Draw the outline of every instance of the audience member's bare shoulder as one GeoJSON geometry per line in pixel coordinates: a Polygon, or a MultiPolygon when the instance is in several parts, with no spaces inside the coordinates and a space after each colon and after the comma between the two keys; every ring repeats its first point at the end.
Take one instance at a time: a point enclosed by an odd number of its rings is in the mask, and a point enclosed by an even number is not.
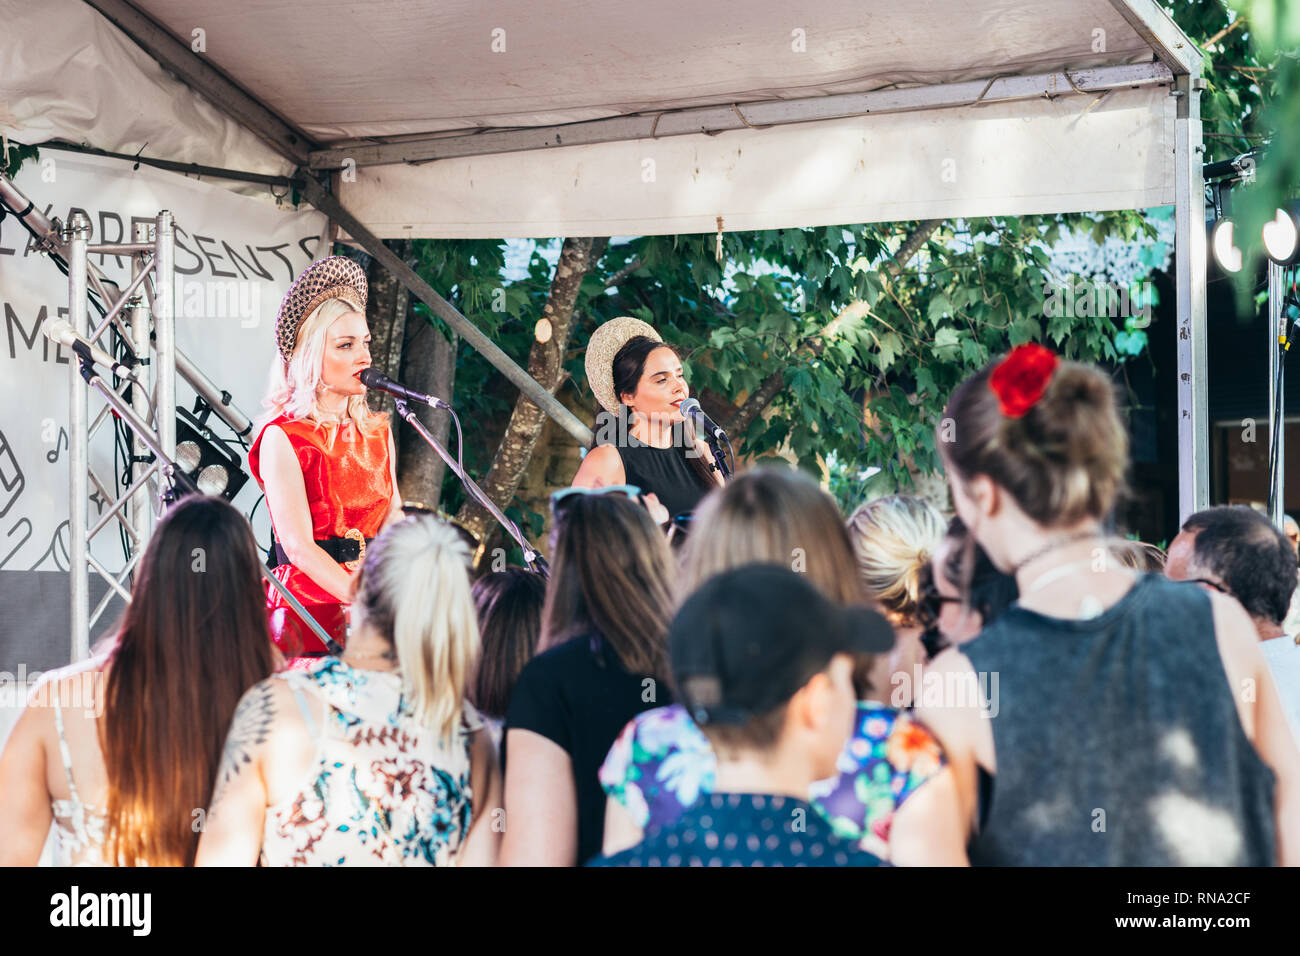
{"type": "Polygon", "coordinates": [[[593,487],[598,483],[608,484],[621,483],[626,477],[621,455],[614,444],[603,444],[590,449],[584,458],[574,479],[574,485],[580,487],[593,487]]]}
{"type": "Polygon", "coordinates": [[[924,668],[921,687],[914,690],[916,717],[939,738],[946,749],[951,750],[955,747],[974,747],[977,733],[982,723],[972,719],[981,716],[982,705],[979,695],[973,692],[978,686],[975,669],[967,656],[957,647],[946,649],[934,657],[924,668]]]}
{"type": "Polygon", "coordinates": [[[1235,599],[1219,593],[1210,593],[1216,643],[1242,724],[1248,738],[1254,740],[1254,693],[1236,693],[1240,689],[1251,686],[1262,670],[1267,667],[1260,649],[1255,623],[1235,599]]]}

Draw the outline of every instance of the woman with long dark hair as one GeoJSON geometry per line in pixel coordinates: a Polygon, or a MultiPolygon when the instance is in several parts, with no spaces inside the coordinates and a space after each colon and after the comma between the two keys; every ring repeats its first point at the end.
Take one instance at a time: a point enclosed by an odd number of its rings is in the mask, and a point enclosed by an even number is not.
{"type": "Polygon", "coordinates": [[[484,718],[499,749],[504,721],[519,674],[536,653],[546,592],[545,577],[526,569],[514,567],[482,575],[474,582],[472,593],[477,613],[481,639],[481,651],[476,669],[470,684],[470,699],[484,718]]]}
{"type": "Polygon", "coordinates": [[[588,452],[573,480],[574,487],[596,487],[629,484],[640,488],[651,508],[662,505],[667,515],[657,514],[661,524],[693,510],[702,496],[724,483],[711,452],[679,409],[689,393],[680,358],[673,348],[665,344],[652,326],[631,316],[607,321],[594,332],[587,347],[585,362],[589,383],[606,415],[597,428],[597,445],[588,452]]]}
{"type": "Polygon", "coordinates": [[[273,655],[263,603],[258,550],[247,519],[221,498],[194,496],[177,503],[157,525],[137,572],[132,599],[115,634],[102,643],[91,658],[45,675],[34,690],[0,757],[0,865],[35,865],[53,821],[56,832],[56,860],[60,865],[192,865],[221,756],[225,730],[243,693],[273,671],[273,655]]]}
{"type": "Polygon", "coordinates": [[[671,701],[668,688],[667,629],[673,609],[672,589],[673,567],[669,548],[645,509],[611,488],[606,494],[568,488],[554,496],[553,564],[544,609],[538,656],[525,667],[515,686],[506,723],[506,830],[501,861],[511,865],[576,865],[600,853],[606,803],[596,772],[619,731],[636,713],[671,701]]]}

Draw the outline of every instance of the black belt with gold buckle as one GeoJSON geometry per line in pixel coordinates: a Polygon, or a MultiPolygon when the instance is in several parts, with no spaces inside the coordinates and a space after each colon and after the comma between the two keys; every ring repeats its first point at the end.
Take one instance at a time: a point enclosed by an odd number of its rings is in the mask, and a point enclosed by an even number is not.
{"type": "MultiPolygon", "coordinates": [[[[356,529],[349,529],[345,537],[335,537],[323,539],[315,539],[314,543],[334,559],[349,569],[354,571],[360,566],[368,546],[374,538],[366,538],[356,529]]],[[[274,550],[278,565],[292,563],[277,539],[274,550]]]]}

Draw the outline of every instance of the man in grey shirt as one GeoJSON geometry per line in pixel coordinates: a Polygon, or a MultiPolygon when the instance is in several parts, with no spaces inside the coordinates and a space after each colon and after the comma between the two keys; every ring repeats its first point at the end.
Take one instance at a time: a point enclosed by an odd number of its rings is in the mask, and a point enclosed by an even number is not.
{"type": "Polygon", "coordinates": [[[1171,580],[1192,581],[1235,597],[1254,621],[1264,655],[1276,683],[1295,738],[1300,743],[1300,646],[1284,626],[1297,585],[1297,558],[1291,542],[1262,515],[1246,506],[1218,507],[1203,510],[1189,517],[1169,547],[1165,573],[1171,580]]]}

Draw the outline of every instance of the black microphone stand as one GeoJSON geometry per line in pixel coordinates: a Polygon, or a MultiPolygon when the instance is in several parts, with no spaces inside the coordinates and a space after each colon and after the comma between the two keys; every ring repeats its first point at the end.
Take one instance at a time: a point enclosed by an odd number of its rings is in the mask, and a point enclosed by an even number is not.
{"type": "Polygon", "coordinates": [[[516,525],[497,507],[475,481],[466,475],[461,466],[424,426],[410,407],[406,399],[394,397],[395,405],[400,417],[404,420],[430,445],[462,483],[468,494],[490,513],[519,546],[530,569],[544,578],[549,578],[549,567],[543,556],[530,545],[516,525]]]}
{"type": "MultiPolygon", "coordinates": [[[[162,501],[168,508],[186,495],[200,492],[197,485],[177,466],[176,462],[165,454],[153,431],[136,413],[103,379],[96,371],[88,349],[78,349],[74,346],[80,365],[80,374],[89,387],[99,392],[116,414],[152,452],[160,464],[160,471],[168,486],[159,494],[162,501]]],[[[331,653],[340,654],[344,650],[325,630],[279,580],[259,561],[259,568],[263,576],[280,594],[286,602],[321,640],[331,653]]]]}
{"type": "Polygon", "coordinates": [[[692,421],[693,430],[704,432],[704,439],[712,454],[718,469],[724,480],[729,480],[734,472],[734,456],[731,452],[731,446],[725,432],[719,427],[711,429],[701,422],[697,429],[692,421]],[[724,441],[726,446],[726,453],[724,454],[723,445],[724,441]]]}
{"type": "MultiPolygon", "coordinates": [[[[706,441],[713,455],[716,465],[724,480],[730,480],[733,473],[733,465],[729,463],[730,443],[726,440],[726,454],[723,450],[722,441],[716,436],[706,434],[706,441]]],[[[725,433],[721,433],[725,442],[725,433]]]]}

